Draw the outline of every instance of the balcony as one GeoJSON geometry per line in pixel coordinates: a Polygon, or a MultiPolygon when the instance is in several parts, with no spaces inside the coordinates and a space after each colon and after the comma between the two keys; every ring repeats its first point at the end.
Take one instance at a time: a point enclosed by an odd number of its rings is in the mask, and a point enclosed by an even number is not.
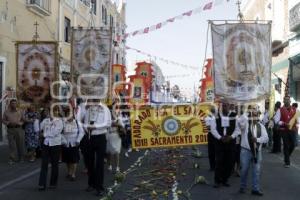
{"type": "Polygon", "coordinates": [[[36,14],[40,16],[50,16],[51,14],[51,0],[27,0],[26,3],[27,8],[36,14]]]}

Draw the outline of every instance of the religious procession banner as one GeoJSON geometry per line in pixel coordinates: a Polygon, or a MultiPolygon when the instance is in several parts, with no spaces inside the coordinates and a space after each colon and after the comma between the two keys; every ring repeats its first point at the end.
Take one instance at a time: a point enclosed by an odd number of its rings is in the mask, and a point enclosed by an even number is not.
{"type": "Polygon", "coordinates": [[[212,31],[214,79],[215,95],[230,100],[240,102],[244,102],[258,100],[266,97],[270,95],[271,85],[271,35],[271,24],[249,23],[227,23],[225,24],[212,24],[212,31]]]}
{"type": "Polygon", "coordinates": [[[109,95],[111,80],[111,56],[112,38],[112,34],[110,29],[97,29],[93,28],[89,29],[79,28],[72,30],[72,42],[71,46],[72,48],[71,59],[72,69],[71,71],[73,84],[76,86],[77,95],[83,98],[90,98],[107,99],[111,96],[109,95]]]}
{"type": "Polygon", "coordinates": [[[208,130],[205,124],[204,119],[207,115],[212,104],[191,105],[179,105],[149,106],[138,109],[133,109],[131,112],[131,126],[132,148],[146,148],[169,147],[193,145],[207,144],[207,136],[208,130]]]}
{"type": "Polygon", "coordinates": [[[17,96],[21,105],[33,104],[38,105],[46,105],[50,102],[51,98],[51,84],[56,80],[57,66],[57,42],[28,41],[30,42],[16,42],[17,62],[17,96]]]}

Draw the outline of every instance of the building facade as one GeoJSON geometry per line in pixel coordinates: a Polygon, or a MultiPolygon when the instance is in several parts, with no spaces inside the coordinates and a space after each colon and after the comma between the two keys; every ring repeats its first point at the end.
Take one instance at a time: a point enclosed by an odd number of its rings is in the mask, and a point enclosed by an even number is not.
{"type": "MultiPolygon", "coordinates": [[[[112,47],[112,64],[126,64],[125,40],[117,40],[118,36],[125,33],[126,25],[126,21],[125,17],[126,11],[126,3],[122,0],[117,1],[115,0],[0,0],[0,76],[1,80],[0,83],[1,95],[3,96],[7,87],[15,89],[17,80],[16,52],[15,41],[32,41],[37,27],[38,40],[43,41],[56,41],[58,44],[58,62],[59,72],[70,72],[71,42],[71,33],[72,27],[103,27],[112,28],[113,36],[112,47]],[[35,21],[38,25],[34,26],[35,21]]],[[[1,100],[0,113],[3,112],[4,101],[1,100]]],[[[0,133],[0,141],[4,137],[0,133]]]]}
{"type": "Polygon", "coordinates": [[[289,27],[289,13],[290,1],[284,0],[249,0],[243,2],[242,12],[245,20],[268,20],[272,21],[272,34],[271,32],[272,40],[272,93],[271,98],[275,101],[283,101],[284,94],[288,91],[291,96],[294,87],[291,83],[290,77],[292,72],[290,69],[290,53],[291,49],[289,43],[291,37],[291,33],[289,27]]]}

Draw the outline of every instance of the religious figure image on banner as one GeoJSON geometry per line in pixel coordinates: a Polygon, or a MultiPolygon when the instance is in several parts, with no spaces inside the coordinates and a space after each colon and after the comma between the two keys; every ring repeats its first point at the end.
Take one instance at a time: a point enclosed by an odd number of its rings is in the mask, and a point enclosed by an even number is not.
{"type": "Polygon", "coordinates": [[[99,98],[107,98],[108,95],[107,92],[104,94],[102,93],[108,90],[99,88],[108,88],[110,83],[111,65],[111,53],[112,39],[111,31],[107,29],[86,29],[80,28],[78,29],[73,29],[72,34],[72,80],[75,85],[81,84],[76,89],[80,89],[79,93],[86,96],[99,96],[99,98]],[[103,82],[103,77],[108,80],[103,82]],[[92,89],[97,87],[98,89],[92,89]],[[80,78],[80,81],[77,80],[80,78]],[[93,75],[95,76],[88,76],[93,75]]]}
{"type": "Polygon", "coordinates": [[[228,99],[236,101],[251,101],[260,99],[266,96],[270,95],[271,83],[271,39],[270,35],[271,31],[271,24],[261,24],[257,23],[253,24],[242,23],[228,24],[229,23],[220,25],[212,24],[213,52],[214,79],[215,95],[228,99]]]}
{"type": "Polygon", "coordinates": [[[20,104],[47,104],[51,99],[50,92],[51,84],[56,78],[55,74],[56,72],[56,62],[57,44],[54,42],[16,42],[17,54],[17,95],[20,100],[20,104]]]}
{"type": "Polygon", "coordinates": [[[142,91],[141,87],[134,87],[134,93],[133,98],[136,98],[141,99],[141,92],[142,94],[141,89],[142,91]]]}

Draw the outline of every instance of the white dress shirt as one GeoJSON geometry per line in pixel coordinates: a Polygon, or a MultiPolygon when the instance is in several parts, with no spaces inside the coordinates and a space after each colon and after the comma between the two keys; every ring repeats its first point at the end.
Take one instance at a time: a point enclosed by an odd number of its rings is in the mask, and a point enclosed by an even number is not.
{"type": "Polygon", "coordinates": [[[63,128],[63,123],[61,119],[57,118],[52,119],[52,120],[49,118],[45,118],[41,123],[40,128],[42,132],[43,130],[43,135],[45,139],[44,141],[44,145],[50,146],[54,146],[61,145],[62,143],[62,135],[61,135],[63,128]]]}
{"type": "Polygon", "coordinates": [[[269,111],[265,111],[265,112],[262,119],[262,123],[265,127],[269,121],[269,116],[270,118],[269,113],[269,111]]]}
{"type": "MultiPolygon", "coordinates": [[[[214,116],[210,122],[210,126],[212,135],[217,139],[219,140],[223,137],[218,133],[216,125],[216,119],[214,116]]],[[[228,128],[227,120],[229,119],[226,117],[224,118],[226,119],[222,121],[225,121],[226,121],[226,125],[225,122],[224,123],[224,124],[226,127],[224,127],[224,132],[223,134],[224,136],[227,135],[226,128],[227,126],[228,128]]],[[[239,133],[238,133],[235,131],[234,131],[231,136],[233,139],[237,137],[239,133]]],[[[237,123],[236,121],[235,129],[236,129],[237,123]]]]}
{"type": "Polygon", "coordinates": [[[210,131],[211,129],[211,122],[214,121],[215,121],[215,116],[211,115],[207,115],[209,116],[205,117],[204,122],[205,120],[205,124],[209,129],[210,131]]]}
{"type": "Polygon", "coordinates": [[[63,144],[68,147],[70,146],[72,147],[76,146],[76,143],[79,144],[84,135],[84,131],[81,125],[78,122],[78,126],[75,120],[69,121],[65,120],[63,124],[64,129],[63,127],[62,144],[63,144]]]}
{"type": "Polygon", "coordinates": [[[84,128],[88,133],[88,128],[92,128],[91,135],[97,135],[106,134],[108,131],[108,129],[111,125],[111,113],[107,106],[102,104],[98,104],[100,105],[93,105],[88,108],[85,113],[84,118],[84,128]],[[94,121],[94,123],[92,126],[89,122],[94,121]]]}
{"type": "MultiPolygon", "coordinates": [[[[240,134],[241,136],[241,147],[245,148],[246,149],[251,150],[250,147],[248,139],[249,123],[248,119],[247,114],[242,114],[237,120],[237,124],[235,132],[237,132],[234,134],[240,134]]],[[[258,122],[253,128],[253,137],[257,138],[257,143],[263,144],[268,142],[268,135],[265,126],[258,122]],[[257,136],[257,126],[258,124],[261,128],[261,135],[258,139],[257,136]]],[[[261,150],[262,146],[263,145],[260,145],[259,150],[261,150]]]]}
{"type": "Polygon", "coordinates": [[[281,121],[280,123],[281,115],[280,109],[278,109],[275,114],[273,118],[275,124],[281,125],[282,123],[281,121]]]}

